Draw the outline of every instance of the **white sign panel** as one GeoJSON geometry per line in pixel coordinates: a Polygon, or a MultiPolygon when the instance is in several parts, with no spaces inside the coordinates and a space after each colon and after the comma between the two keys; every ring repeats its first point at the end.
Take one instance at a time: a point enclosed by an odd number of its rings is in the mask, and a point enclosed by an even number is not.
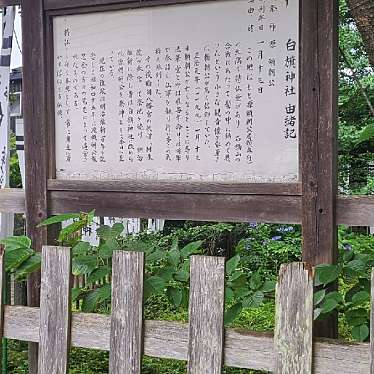
{"type": "Polygon", "coordinates": [[[174,5],[58,17],[54,19],[55,115],[56,137],[56,174],[58,179],[110,180],[166,180],[243,183],[258,182],[292,182],[298,180],[298,83],[299,17],[298,0],[233,0],[174,5]]]}

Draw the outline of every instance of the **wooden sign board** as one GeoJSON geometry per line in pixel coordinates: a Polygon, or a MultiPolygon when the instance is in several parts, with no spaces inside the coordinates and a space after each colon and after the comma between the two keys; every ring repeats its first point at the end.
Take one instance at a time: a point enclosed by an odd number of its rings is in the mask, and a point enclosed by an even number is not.
{"type": "Polygon", "coordinates": [[[250,183],[299,182],[299,2],[295,0],[240,0],[230,1],[226,0],[119,10],[73,15],[61,15],[53,18],[55,125],[56,179],[61,180],[128,180],[250,183]]]}

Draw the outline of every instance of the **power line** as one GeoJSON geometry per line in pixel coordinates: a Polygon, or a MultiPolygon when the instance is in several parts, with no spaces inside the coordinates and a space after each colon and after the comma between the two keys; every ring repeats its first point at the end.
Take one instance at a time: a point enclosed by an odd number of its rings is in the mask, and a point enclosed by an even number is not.
{"type": "Polygon", "coordinates": [[[21,53],[22,56],[22,51],[19,41],[17,34],[15,30],[15,28],[13,32],[13,33],[15,37],[16,43],[20,53],[21,53]]]}

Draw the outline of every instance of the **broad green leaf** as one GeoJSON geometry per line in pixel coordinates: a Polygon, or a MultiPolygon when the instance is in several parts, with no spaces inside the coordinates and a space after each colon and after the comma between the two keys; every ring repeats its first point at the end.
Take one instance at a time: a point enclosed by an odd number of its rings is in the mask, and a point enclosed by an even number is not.
{"type": "Polygon", "coordinates": [[[96,269],[89,275],[87,279],[87,283],[90,284],[97,282],[103,279],[109,274],[110,274],[110,270],[107,266],[103,266],[96,269]]]}
{"type": "Polygon", "coordinates": [[[35,253],[21,264],[17,269],[15,272],[15,279],[18,280],[22,280],[26,279],[27,276],[35,271],[39,270],[41,266],[41,256],[39,253],[35,253]]]}
{"type": "Polygon", "coordinates": [[[100,238],[106,240],[113,237],[112,232],[112,228],[106,225],[101,225],[96,231],[96,232],[99,237],[100,238]]]}
{"type": "Polygon", "coordinates": [[[226,262],[226,274],[231,275],[236,269],[240,261],[240,255],[237,255],[233,257],[226,262]]]}
{"type": "Polygon", "coordinates": [[[229,279],[229,281],[233,282],[234,281],[238,279],[239,277],[243,275],[244,274],[240,271],[234,271],[231,275],[229,279]]]}
{"type": "Polygon", "coordinates": [[[156,262],[161,260],[165,258],[166,258],[167,254],[168,253],[162,250],[158,249],[156,251],[152,252],[146,256],[146,261],[149,262],[156,262]]]}
{"type": "Polygon", "coordinates": [[[258,289],[262,286],[263,282],[260,274],[256,273],[255,273],[251,276],[250,280],[249,285],[250,283],[250,287],[252,290],[256,290],[258,289]]]}
{"type": "Polygon", "coordinates": [[[352,271],[358,273],[365,271],[366,267],[365,263],[361,260],[359,259],[355,259],[357,260],[353,260],[347,263],[346,268],[347,268],[352,271]]]}
{"type": "Polygon", "coordinates": [[[186,258],[193,254],[197,253],[200,248],[201,250],[202,242],[203,241],[197,241],[188,244],[180,250],[181,256],[184,258],[186,258]]]}
{"type": "Polygon", "coordinates": [[[10,250],[22,248],[30,248],[31,246],[31,241],[28,237],[24,236],[12,236],[4,239],[0,240],[0,244],[6,245],[5,246],[5,250],[10,250]]]}
{"type": "Polygon", "coordinates": [[[72,271],[73,275],[77,276],[78,275],[82,275],[91,273],[96,267],[97,265],[97,260],[95,257],[89,256],[77,256],[79,257],[74,257],[72,261],[72,271]]]}
{"type": "Polygon", "coordinates": [[[81,215],[78,213],[73,213],[71,214],[65,214],[51,217],[45,220],[38,225],[38,227],[47,226],[53,224],[60,223],[73,219],[79,219],[81,215]]]}
{"type": "Polygon", "coordinates": [[[339,303],[343,302],[343,298],[341,294],[337,291],[333,291],[325,295],[325,300],[329,300],[333,299],[334,300],[338,303],[339,303]]]}
{"type": "Polygon", "coordinates": [[[73,247],[72,251],[73,255],[77,256],[82,255],[86,255],[89,251],[91,247],[91,245],[87,242],[80,241],[73,247]]]}
{"type": "Polygon", "coordinates": [[[256,292],[248,297],[243,301],[243,306],[246,308],[257,308],[262,304],[264,299],[264,295],[263,292],[259,291],[256,292]]]}
{"type": "Polygon", "coordinates": [[[334,299],[328,299],[330,300],[325,300],[320,306],[321,310],[322,308],[322,313],[328,313],[335,309],[338,305],[338,302],[334,299]]]}
{"type": "Polygon", "coordinates": [[[369,334],[369,329],[367,325],[361,325],[359,326],[355,326],[352,330],[352,335],[355,340],[361,342],[365,341],[368,338],[369,334]]]}
{"type": "Polygon", "coordinates": [[[353,295],[352,299],[352,303],[355,305],[357,305],[365,303],[370,301],[370,294],[366,291],[360,291],[353,295]]]}
{"type": "Polygon", "coordinates": [[[352,326],[356,325],[355,320],[356,322],[358,318],[361,318],[365,320],[368,320],[369,316],[369,311],[363,308],[357,308],[359,309],[350,310],[346,311],[345,316],[347,323],[352,326]]]}
{"type": "Polygon", "coordinates": [[[171,265],[176,266],[179,264],[180,258],[180,251],[176,249],[169,251],[168,256],[168,260],[171,265]]]}
{"type": "Polygon", "coordinates": [[[174,279],[178,281],[185,282],[187,282],[189,279],[189,272],[181,270],[179,271],[177,271],[174,275],[174,279]]]}
{"type": "Polygon", "coordinates": [[[94,312],[98,304],[102,302],[110,299],[111,295],[111,286],[112,285],[108,284],[87,293],[83,299],[82,307],[82,311],[85,312],[94,312]]]}
{"type": "Polygon", "coordinates": [[[119,249],[119,247],[116,241],[111,239],[109,239],[104,243],[100,244],[99,249],[99,256],[104,259],[107,259],[112,258],[113,254],[114,251],[119,249]]]}
{"type": "Polygon", "coordinates": [[[59,234],[58,241],[61,243],[67,241],[74,235],[80,236],[81,235],[81,231],[86,225],[87,224],[83,221],[76,221],[62,229],[59,234]]]}
{"type": "Polygon", "coordinates": [[[73,302],[77,301],[79,297],[82,293],[83,292],[81,288],[72,288],[71,292],[71,296],[72,302],[73,302]]]}
{"type": "Polygon", "coordinates": [[[237,303],[235,304],[225,311],[225,315],[224,319],[225,325],[227,325],[233,322],[240,314],[243,308],[243,307],[242,303],[237,303]]]}
{"type": "Polygon", "coordinates": [[[314,306],[316,306],[321,303],[324,298],[326,294],[326,289],[325,291],[324,289],[319,291],[314,294],[314,306]]]}
{"type": "Polygon", "coordinates": [[[182,299],[183,293],[182,295],[182,290],[179,288],[172,287],[168,287],[167,290],[167,294],[168,298],[172,303],[175,307],[179,307],[181,305],[182,299]]]}
{"type": "Polygon", "coordinates": [[[153,276],[149,278],[144,282],[144,296],[147,300],[150,296],[163,292],[166,286],[166,281],[160,277],[156,276],[153,276]]]}
{"type": "Polygon", "coordinates": [[[24,248],[19,248],[21,249],[16,249],[8,251],[5,252],[5,265],[6,271],[10,271],[15,270],[19,267],[35,253],[30,249],[24,248]]]}
{"type": "Polygon", "coordinates": [[[315,267],[315,286],[325,285],[333,282],[336,281],[339,275],[339,267],[335,265],[329,265],[323,264],[315,267]]]}
{"type": "Polygon", "coordinates": [[[261,291],[265,293],[267,293],[275,291],[276,286],[276,282],[274,281],[270,281],[268,280],[267,282],[266,280],[262,286],[261,291]]]}
{"type": "Polygon", "coordinates": [[[124,232],[124,225],[121,223],[115,223],[112,228],[113,233],[118,237],[119,236],[124,232]]]}
{"type": "Polygon", "coordinates": [[[366,127],[365,127],[361,133],[357,143],[359,144],[374,139],[374,124],[370,124],[366,127]]]}
{"type": "Polygon", "coordinates": [[[233,290],[231,288],[227,287],[225,289],[225,302],[229,303],[233,300],[235,295],[234,294],[233,290]]]}
{"type": "Polygon", "coordinates": [[[173,280],[174,268],[175,267],[165,267],[167,268],[162,268],[158,270],[157,275],[158,276],[165,280],[165,282],[169,282],[173,280]]]}
{"type": "Polygon", "coordinates": [[[238,298],[242,298],[246,296],[251,293],[251,292],[248,287],[241,287],[237,288],[234,288],[234,292],[236,297],[238,298]]]}

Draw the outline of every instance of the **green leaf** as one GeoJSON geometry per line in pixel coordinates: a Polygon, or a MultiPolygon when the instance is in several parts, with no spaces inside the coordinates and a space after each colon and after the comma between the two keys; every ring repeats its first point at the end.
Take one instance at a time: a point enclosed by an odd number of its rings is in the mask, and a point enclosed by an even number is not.
{"type": "Polygon", "coordinates": [[[21,264],[17,269],[15,272],[15,279],[18,280],[22,280],[26,279],[27,276],[35,271],[39,270],[41,266],[41,256],[39,253],[35,253],[21,264]]]}
{"type": "Polygon", "coordinates": [[[365,263],[361,260],[357,259],[358,260],[353,260],[349,262],[345,267],[352,271],[358,273],[365,271],[366,267],[365,263]]]}
{"type": "Polygon", "coordinates": [[[181,305],[182,299],[183,294],[181,288],[169,287],[167,289],[167,294],[168,298],[172,303],[175,307],[179,307],[181,305]]]}
{"type": "Polygon", "coordinates": [[[37,226],[39,227],[46,226],[58,223],[60,223],[73,219],[79,219],[81,215],[78,213],[74,213],[70,214],[66,214],[54,216],[47,219],[42,222],[37,226]]]}
{"type": "Polygon", "coordinates": [[[168,260],[171,265],[177,266],[179,263],[181,255],[180,256],[180,251],[176,249],[169,251],[168,256],[168,260]]]}
{"type": "Polygon", "coordinates": [[[239,299],[244,297],[251,293],[251,291],[247,288],[249,287],[240,287],[238,288],[234,288],[234,292],[236,297],[239,298],[239,299]]]}
{"type": "Polygon", "coordinates": [[[158,249],[156,251],[152,252],[146,256],[146,261],[149,262],[156,262],[161,260],[165,258],[167,254],[168,253],[162,250],[158,249]]]}
{"type": "Polygon", "coordinates": [[[332,299],[336,301],[337,303],[341,303],[343,302],[343,298],[341,294],[337,291],[333,291],[325,295],[325,300],[329,300],[332,299]]]}
{"type": "Polygon", "coordinates": [[[258,289],[262,286],[263,282],[260,274],[259,273],[255,273],[251,276],[250,280],[249,285],[250,283],[250,287],[252,290],[256,290],[258,289]]]}
{"type": "Polygon", "coordinates": [[[334,299],[328,299],[323,302],[320,307],[322,309],[322,313],[328,313],[335,309],[338,305],[338,302],[334,299]]]}
{"type": "Polygon", "coordinates": [[[314,311],[314,320],[317,320],[321,314],[322,313],[322,309],[320,308],[316,308],[314,311]]]}
{"type": "Polygon", "coordinates": [[[276,286],[276,282],[274,281],[265,281],[263,285],[262,286],[261,291],[265,293],[267,293],[275,291],[276,286]]]}
{"type": "Polygon", "coordinates": [[[233,257],[226,262],[226,274],[231,275],[236,269],[240,261],[240,255],[237,255],[233,257]]]}
{"type": "Polygon", "coordinates": [[[372,140],[374,139],[374,124],[369,124],[368,126],[364,128],[360,135],[359,140],[358,138],[357,144],[360,144],[367,141],[372,140]]]}
{"type": "Polygon", "coordinates": [[[166,286],[166,284],[165,280],[160,277],[156,276],[153,276],[149,278],[144,282],[144,296],[147,300],[150,296],[163,292],[166,286]]]}
{"type": "Polygon", "coordinates": [[[315,267],[315,286],[325,285],[333,282],[336,281],[339,275],[339,267],[335,265],[329,265],[323,264],[315,267]]]}
{"type": "Polygon", "coordinates": [[[355,326],[352,330],[352,335],[355,340],[361,342],[365,341],[368,338],[369,334],[369,329],[367,325],[361,325],[359,326],[355,326]]]}
{"type": "Polygon", "coordinates": [[[240,314],[243,308],[243,307],[242,303],[237,303],[235,304],[225,311],[225,315],[224,319],[225,325],[227,325],[233,322],[240,314]]]}
{"type": "Polygon", "coordinates": [[[6,271],[10,271],[15,270],[19,267],[35,253],[30,249],[24,248],[19,248],[21,249],[16,249],[8,251],[5,252],[5,265],[6,271]]]}
{"type": "Polygon", "coordinates": [[[185,282],[187,282],[189,279],[189,272],[181,270],[179,271],[177,271],[174,275],[174,279],[178,281],[185,282]]]}
{"type": "Polygon", "coordinates": [[[120,236],[124,231],[124,225],[121,223],[115,223],[112,227],[112,231],[115,236],[116,234],[116,237],[120,236]]]}
{"type": "Polygon", "coordinates": [[[22,248],[30,248],[31,246],[31,239],[25,236],[13,236],[0,240],[0,244],[6,245],[5,246],[5,250],[10,250],[22,248]]]}
{"type": "Polygon", "coordinates": [[[235,296],[233,290],[231,288],[227,287],[225,289],[225,301],[229,303],[233,300],[235,296]]]}
{"type": "Polygon", "coordinates": [[[175,267],[166,267],[158,270],[157,275],[163,279],[166,281],[164,282],[169,282],[173,280],[174,268],[175,267]]]}
{"type": "Polygon", "coordinates": [[[369,314],[368,310],[367,310],[363,308],[358,308],[360,309],[355,309],[346,311],[345,316],[347,323],[352,326],[357,326],[357,320],[360,318],[365,320],[366,321],[368,320],[369,314]]]}
{"type": "Polygon", "coordinates": [[[72,263],[72,271],[73,275],[77,276],[78,275],[82,275],[91,273],[96,267],[97,265],[97,260],[95,257],[89,256],[77,256],[79,257],[74,257],[72,263]]]}
{"type": "Polygon", "coordinates": [[[100,288],[98,288],[94,290],[87,293],[83,299],[82,307],[82,311],[88,313],[95,311],[96,308],[98,304],[111,298],[111,286],[112,285],[108,284],[100,288]]]}
{"type": "Polygon", "coordinates": [[[83,221],[76,221],[62,229],[59,234],[58,240],[61,244],[62,243],[68,240],[74,235],[80,235],[82,230],[86,225],[87,224],[83,221]]]}
{"type": "Polygon", "coordinates": [[[91,247],[91,245],[87,242],[80,241],[73,247],[72,251],[73,255],[77,256],[82,255],[86,255],[89,251],[91,247]]]}
{"type": "Polygon", "coordinates": [[[243,301],[243,306],[246,308],[257,308],[262,305],[264,299],[264,295],[263,292],[259,291],[256,292],[248,297],[243,301]]]}
{"type": "Polygon", "coordinates": [[[106,225],[101,225],[96,231],[97,234],[100,239],[104,239],[105,240],[111,237],[111,229],[110,227],[106,225]]]}
{"type": "Polygon", "coordinates": [[[189,257],[189,256],[198,252],[202,245],[202,241],[197,241],[188,244],[184,247],[182,248],[180,252],[182,257],[185,258],[189,257]]]}
{"type": "Polygon", "coordinates": [[[89,275],[87,279],[87,283],[90,284],[97,282],[103,279],[109,274],[110,274],[110,270],[107,266],[103,266],[96,269],[89,275]]]}
{"type": "Polygon", "coordinates": [[[99,256],[104,259],[108,259],[112,258],[113,254],[114,251],[119,249],[119,247],[115,240],[108,240],[104,243],[100,244],[99,249],[99,256]]]}
{"type": "Polygon", "coordinates": [[[231,275],[229,279],[229,281],[233,282],[234,281],[236,280],[244,274],[240,271],[234,271],[231,275]]]}
{"type": "Polygon", "coordinates": [[[326,289],[325,291],[324,289],[319,291],[314,294],[314,306],[316,306],[321,303],[324,298],[326,294],[326,289]]]}
{"type": "Polygon", "coordinates": [[[352,300],[352,302],[355,306],[361,304],[365,303],[370,301],[370,294],[366,291],[360,291],[353,295],[352,300]]]}
{"type": "Polygon", "coordinates": [[[72,288],[71,292],[71,296],[72,302],[73,302],[77,301],[79,297],[82,293],[83,292],[81,288],[72,288]]]}

